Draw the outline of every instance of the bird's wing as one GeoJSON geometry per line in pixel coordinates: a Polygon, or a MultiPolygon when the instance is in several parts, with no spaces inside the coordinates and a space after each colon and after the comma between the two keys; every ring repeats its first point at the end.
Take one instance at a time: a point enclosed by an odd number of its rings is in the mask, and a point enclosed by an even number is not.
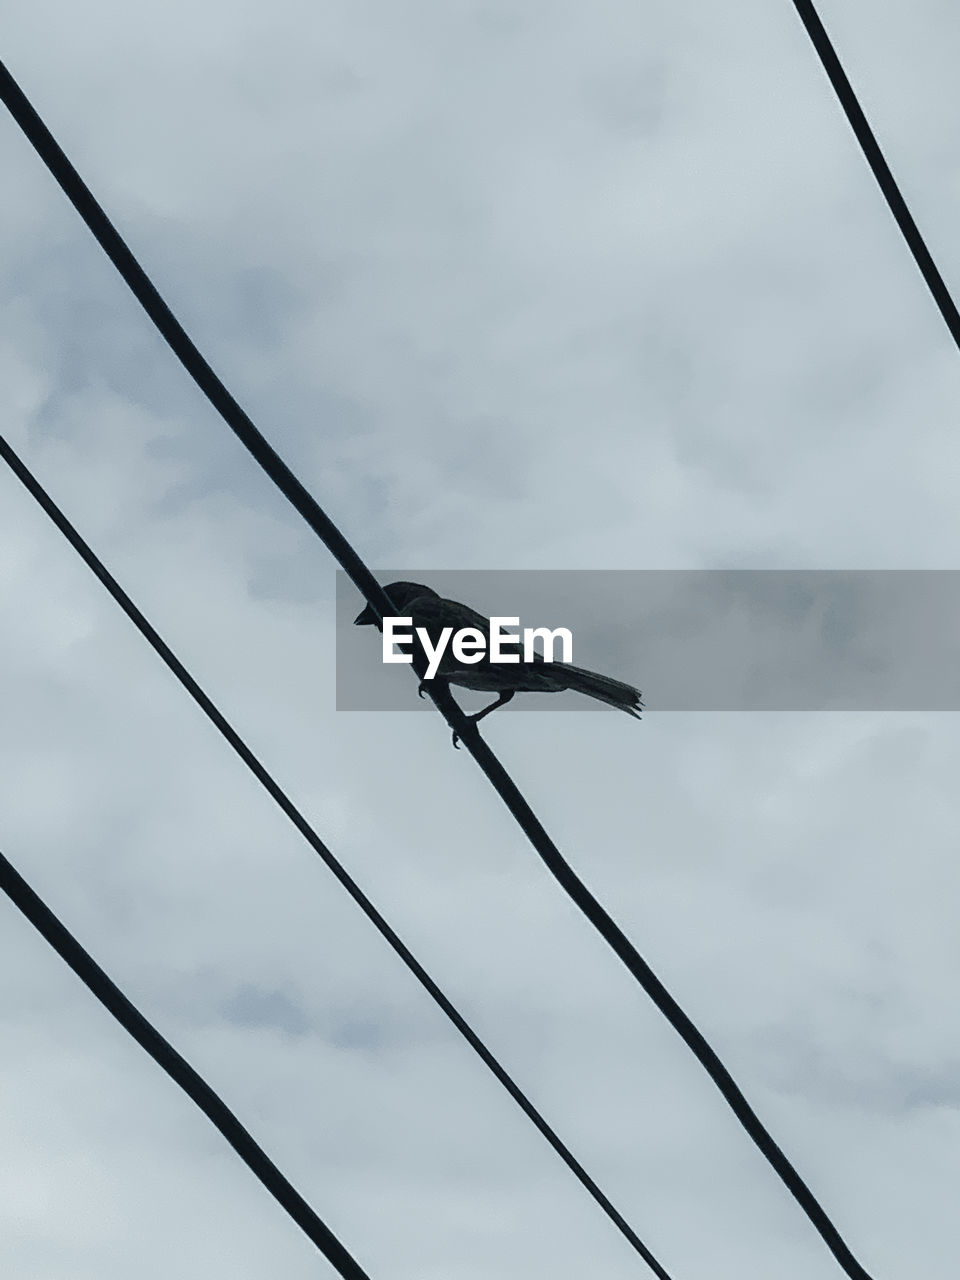
{"type": "Polygon", "coordinates": [[[437,606],[437,614],[444,619],[444,624],[453,626],[456,631],[465,627],[475,627],[479,629],[485,634],[489,633],[490,623],[489,619],[472,608],[464,604],[450,599],[442,598],[431,602],[437,606]]]}
{"type": "Polygon", "coordinates": [[[412,617],[413,625],[424,627],[434,642],[441,629],[448,626],[456,631],[468,627],[476,627],[486,636],[489,631],[489,619],[468,606],[455,601],[433,596],[419,596],[409,602],[405,612],[412,617]]]}

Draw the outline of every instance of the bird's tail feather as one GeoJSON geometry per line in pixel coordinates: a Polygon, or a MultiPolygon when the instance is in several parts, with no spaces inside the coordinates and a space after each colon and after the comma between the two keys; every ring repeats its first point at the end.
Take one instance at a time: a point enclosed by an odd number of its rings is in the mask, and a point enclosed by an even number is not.
{"type": "Polygon", "coordinates": [[[566,685],[571,690],[585,694],[624,711],[635,718],[641,718],[639,713],[642,708],[642,704],[640,691],[625,683],[592,671],[574,666],[569,663],[553,663],[554,672],[562,671],[566,685]]]}

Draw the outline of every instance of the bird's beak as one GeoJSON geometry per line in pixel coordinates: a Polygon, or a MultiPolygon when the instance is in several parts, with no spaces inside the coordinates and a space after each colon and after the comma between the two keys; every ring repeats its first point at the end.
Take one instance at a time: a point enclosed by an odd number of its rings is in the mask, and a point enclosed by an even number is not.
{"type": "Polygon", "coordinates": [[[354,620],[354,625],[369,625],[375,623],[375,617],[369,605],[368,604],[354,620]]]}

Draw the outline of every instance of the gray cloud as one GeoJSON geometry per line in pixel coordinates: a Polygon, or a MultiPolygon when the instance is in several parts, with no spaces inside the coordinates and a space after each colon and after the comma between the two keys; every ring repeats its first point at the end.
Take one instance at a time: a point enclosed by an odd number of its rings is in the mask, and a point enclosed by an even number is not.
{"type": "MultiPolygon", "coordinates": [[[[370,563],[426,570],[954,569],[960,367],[790,7],[437,3],[130,6],[13,0],[3,56],[225,381],[370,563]]],[[[0,215],[2,429],[676,1276],[831,1278],[837,1267],[727,1116],[690,1057],[561,897],[440,724],[428,716],[335,713],[333,566],[191,388],[10,123],[0,133],[6,184],[0,215]]],[[[0,476],[0,839],[5,852],[172,1040],[202,1069],[373,1274],[417,1280],[637,1274],[635,1259],[213,735],[9,477],[0,476]]],[[[954,717],[922,713],[679,713],[667,718],[494,716],[487,733],[553,835],[697,1021],[875,1274],[952,1277],[957,1155],[951,1135],[957,986],[954,717]]],[[[1,1267],[27,1280],[150,1275],[169,1253],[182,1277],[314,1276],[317,1258],[221,1144],[8,908],[0,936],[5,1193],[0,1206],[1,1267]]],[[[823,12],[948,280],[957,281],[956,28],[941,0],[876,14],[865,2],[823,12]]],[[[857,638],[859,618],[835,618],[825,635],[857,638]]],[[[646,688],[654,672],[630,658],[621,672],[646,688]]]]}

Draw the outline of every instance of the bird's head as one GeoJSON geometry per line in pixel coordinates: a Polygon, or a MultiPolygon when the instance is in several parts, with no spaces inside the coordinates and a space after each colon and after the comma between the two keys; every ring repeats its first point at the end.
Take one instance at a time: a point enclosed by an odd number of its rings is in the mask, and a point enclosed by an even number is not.
{"type": "MultiPolygon", "coordinates": [[[[439,598],[437,592],[424,585],[407,581],[398,581],[387,585],[384,589],[395,608],[398,616],[403,616],[410,602],[419,597],[425,596],[439,598]]],[[[378,620],[369,603],[354,620],[354,625],[375,625],[378,620]]]]}

